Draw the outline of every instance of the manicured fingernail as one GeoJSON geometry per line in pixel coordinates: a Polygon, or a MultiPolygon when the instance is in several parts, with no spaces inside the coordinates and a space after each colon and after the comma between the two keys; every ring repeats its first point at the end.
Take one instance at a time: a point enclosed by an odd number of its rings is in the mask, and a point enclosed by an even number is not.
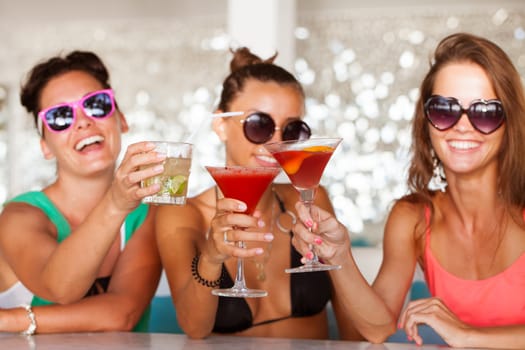
{"type": "Polygon", "coordinates": [[[314,255],[313,254],[312,252],[308,252],[306,255],[306,257],[308,260],[312,260],[314,255]]]}
{"type": "Polygon", "coordinates": [[[307,220],[305,223],[306,226],[310,228],[313,226],[313,222],[311,220],[307,220]]]}
{"type": "Polygon", "coordinates": [[[154,171],[158,172],[162,172],[164,170],[164,166],[161,164],[162,165],[157,165],[153,167],[154,171]]]}
{"type": "Polygon", "coordinates": [[[242,204],[240,204],[238,205],[238,209],[242,211],[246,210],[247,207],[246,206],[243,202],[242,204]]]}
{"type": "Polygon", "coordinates": [[[255,251],[256,254],[259,255],[263,254],[264,250],[261,248],[256,248],[255,251]]]}
{"type": "Polygon", "coordinates": [[[257,225],[259,225],[257,226],[261,228],[265,226],[265,222],[262,220],[258,220],[257,225]]]}
{"type": "Polygon", "coordinates": [[[323,241],[321,238],[315,238],[314,241],[315,244],[320,245],[324,242],[323,241]]]}
{"type": "Polygon", "coordinates": [[[272,241],[274,238],[273,234],[271,233],[266,233],[264,236],[265,241],[272,241]]]}

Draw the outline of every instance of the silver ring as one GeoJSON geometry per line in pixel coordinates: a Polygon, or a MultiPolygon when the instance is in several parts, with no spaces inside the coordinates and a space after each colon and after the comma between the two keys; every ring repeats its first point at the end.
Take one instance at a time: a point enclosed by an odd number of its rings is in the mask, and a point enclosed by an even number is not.
{"type": "Polygon", "coordinates": [[[223,240],[225,243],[229,243],[229,241],[227,237],[227,235],[228,231],[224,231],[223,234],[223,240]]]}

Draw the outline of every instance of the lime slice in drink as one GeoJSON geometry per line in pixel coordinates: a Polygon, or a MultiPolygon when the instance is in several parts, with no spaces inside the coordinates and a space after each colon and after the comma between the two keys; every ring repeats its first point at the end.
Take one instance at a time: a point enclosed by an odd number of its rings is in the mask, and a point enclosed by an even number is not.
{"type": "Polygon", "coordinates": [[[167,180],[165,184],[166,188],[170,194],[171,195],[183,195],[186,189],[187,185],[187,176],[183,175],[177,175],[173,176],[170,176],[167,180]]]}
{"type": "Polygon", "coordinates": [[[144,186],[147,187],[151,186],[155,184],[160,184],[162,186],[160,177],[158,176],[154,176],[156,177],[151,177],[144,180],[144,186]]]}

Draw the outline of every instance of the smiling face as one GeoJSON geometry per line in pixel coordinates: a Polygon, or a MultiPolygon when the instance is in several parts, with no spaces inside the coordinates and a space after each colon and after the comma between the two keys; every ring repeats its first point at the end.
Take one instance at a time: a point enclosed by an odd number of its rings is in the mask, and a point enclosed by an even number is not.
{"type": "MultiPolygon", "coordinates": [[[[497,169],[497,156],[501,146],[505,128],[505,123],[493,133],[486,135],[479,132],[472,126],[466,114],[463,114],[457,124],[445,131],[440,131],[429,125],[431,142],[436,153],[446,169],[459,174],[470,174],[490,166],[497,169]]],[[[437,74],[432,94],[457,98],[465,109],[473,100],[482,99],[488,100],[497,98],[496,94],[486,73],[481,67],[473,63],[464,62],[449,64],[443,67],[437,74]]]]}
{"type": "MultiPolygon", "coordinates": [[[[251,78],[246,83],[243,89],[230,104],[230,111],[244,111],[244,116],[218,119],[214,120],[214,129],[226,146],[226,165],[261,166],[277,166],[276,162],[263,146],[254,144],[247,140],[243,132],[242,120],[254,112],[263,112],[269,114],[273,119],[277,127],[282,128],[291,120],[302,118],[304,111],[304,100],[302,94],[294,87],[290,85],[280,85],[274,82],[262,82],[251,78]]],[[[283,140],[281,130],[276,130],[270,142],[283,140]]]]}
{"type": "MultiPolygon", "coordinates": [[[[86,116],[80,108],[76,108],[76,118],[72,126],[62,132],[51,132],[44,126],[44,136],[41,140],[41,147],[46,159],[56,158],[59,175],[63,171],[86,174],[91,174],[95,172],[113,170],[121,148],[121,133],[127,131],[127,123],[121,113],[116,109],[112,116],[98,120],[86,116]]],[[[42,90],[39,103],[41,110],[63,103],[76,101],[92,92],[103,89],[102,85],[93,76],[81,71],[70,71],[54,78],[48,82],[42,90]]]]}

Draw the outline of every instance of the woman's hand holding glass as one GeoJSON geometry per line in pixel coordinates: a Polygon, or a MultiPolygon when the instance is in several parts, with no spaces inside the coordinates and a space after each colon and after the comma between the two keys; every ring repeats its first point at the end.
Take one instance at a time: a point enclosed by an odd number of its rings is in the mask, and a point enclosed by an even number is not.
{"type": "Polygon", "coordinates": [[[314,253],[309,249],[309,245],[313,246],[318,256],[323,262],[335,265],[343,265],[344,256],[349,254],[350,240],[347,229],[330,213],[312,204],[309,209],[303,202],[296,202],[296,208],[299,219],[293,228],[293,235],[292,242],[295,248],[307,259],[311,259],[314,253]]]}
{"type": "Polygon", "coordinates": [[[116,171],[112,184],[109,190],[110,197],[118,209],[128,213],[139,205],[143,197],[157,193],[160,189],[160,184],[155,184],[141,189],[141,181],[163,172],[162,162],[166,159],[166,155],[154,151],[155,145],[149,142],[140,142],[132,144],[128,147],[120,165],[116,171]],[[158,163],[158,166],[146,166],[158,163]]]}
{"type": "Polygon", "coordinates": [[[221,263],[230,257],[244,258],[248,258],[264,254],[264,250],[261,245],[254,243],[254,247],[241,248],[235,243],[241,241],[248,242],[268,242],[273,240],[273,234],[264,232],[265,226],[264,221],[259,218],[259,214],[257,211],[253,216],[242,213],[246,210],[246,206],[243,202],[229,198],[222,198],[217,200],[217,210],[216,215],[212,218],[209,232],[207,238],[208,245],[207,250],[208,259],[221,263]]]}

